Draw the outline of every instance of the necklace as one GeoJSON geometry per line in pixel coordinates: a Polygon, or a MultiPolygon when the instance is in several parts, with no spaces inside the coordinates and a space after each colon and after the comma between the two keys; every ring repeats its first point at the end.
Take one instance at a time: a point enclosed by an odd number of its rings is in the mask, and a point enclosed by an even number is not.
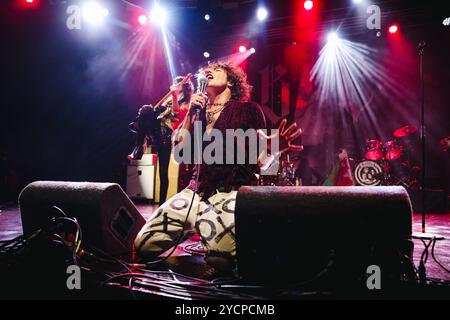
{"type": "Polygon", "coordinates": [[[208,124],[211,124],[213,121],[213,116],[219,112],[220,112],[225,108],[225,104],[221,103],[218,103],[210,105],[213,106],[222,106],[214,110],[207,110],[206,113],[206,119],[208,124]]]}

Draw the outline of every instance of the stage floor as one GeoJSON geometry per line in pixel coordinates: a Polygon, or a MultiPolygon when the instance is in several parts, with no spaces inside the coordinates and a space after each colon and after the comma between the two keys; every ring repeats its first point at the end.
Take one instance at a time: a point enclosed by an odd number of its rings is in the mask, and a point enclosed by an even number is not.
{"type": "MultiPolygon", "coordinates": [[[[445,214],[427,214],[427,232],[442,235],[446,239],[438,241],[435,247],[435,258],[443,265],[447,268],[450,268],[450,213],[445,214]]],[[[0,209],[0,241],[12,239],[22,234],[22,226],[20,212],[16,205],[0,209]]],[[[450,274],[441,268],[433,259],[430,252],[426,265],[427,277],[435,279],[450,280],[450,274]]],[[[205,267],[200,259],[191,259],[195,265],[186,266],[189,270],[190,275],[200,275],[208,271],[205,267]],[[193,270],[197,266],[200,270],[193,270]]],[[[424,248],[423,244],[419,239],[414,239],[414,261],[417,268],[419,264],[420,258],[424,248]]],[[[147,205],[137,204],[138,209],[145,218],[149,217],[157,207],[156,205],[147,205]]],[[[173,258],[187,256],[191,256],[185,249],[186,243],[182,243],[173,254],[173,258]]],[[[413,232],[421,232],[421,214],[413,214],[413,232]]],[[[178,272],[183,273],[183,265],[178,265],[178,272]]]]}

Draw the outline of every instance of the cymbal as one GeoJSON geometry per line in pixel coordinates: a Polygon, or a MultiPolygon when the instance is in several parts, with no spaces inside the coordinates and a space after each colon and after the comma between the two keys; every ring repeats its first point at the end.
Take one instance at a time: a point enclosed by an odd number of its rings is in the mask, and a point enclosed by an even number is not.
{"type": "Polygon", "coordinates": [[[414,127],[410,125],[406,125],[394,131],[393,135],[398,138],[405,137],[414,133],[418,130],[414,127]]]}

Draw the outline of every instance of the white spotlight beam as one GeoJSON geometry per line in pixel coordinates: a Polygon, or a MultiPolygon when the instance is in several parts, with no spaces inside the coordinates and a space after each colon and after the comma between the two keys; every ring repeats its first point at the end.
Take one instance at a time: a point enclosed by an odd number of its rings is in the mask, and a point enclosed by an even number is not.
{"type": "MultiPolygon", "coordinates": [[[[405,100],[405,92],[401,82],[396,80],[387,67],[376,59],[380,54],[378,51],[365,45],[342,39],[336,42],[329,42],[324,46],[320,52],[319,57],[311,71],[311,80],[315,82],[317,86],[317,95],[319,105],[332,105],[338,108],[346,108],[350,106],[361,106],[373,121],[373,123],[377,123],[377,116],[370,107],[370,100],[373,95],[374,90],[380,92],[391,100],[399,105],[405,104],[400,100],[405,100]]],[[[411,110],[403,110],[405,117],[412,117],[413,115],[411,110]]]]}
{"type": "Polygon", "coordinates": [[[167,31],[163,25],[162,30],[162,31],[164,46],[167,60],[171,76],[172,80],[173,79],[175,78],[177,74],[175,68],[174,60],[173,57],[170,43],[168,38],[167,31]]]}

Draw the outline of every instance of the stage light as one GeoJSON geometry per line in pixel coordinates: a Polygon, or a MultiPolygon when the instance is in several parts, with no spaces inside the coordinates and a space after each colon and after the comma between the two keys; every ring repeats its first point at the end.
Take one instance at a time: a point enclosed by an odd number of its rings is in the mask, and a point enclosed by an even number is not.
{"type": "Polygon", "coordinates": [[[34,8],[38,6],[38,1],[36,0],[22,0],[20,1],[24,4],[23,5],[29,8],[34,8]]]}
{"type": "Polygon", "coordinates": [[[241,44],[236,51],[228,55],[215,58],[214,59],[214,60],[221,61],[228,61],[236,65],[241,65],[245,68],[245,64],[243,65],[244,62],[256,52],[256,50],[254,47],[246,49],[248,48],[243,44],[241,44]]]}
{"type": "Polygon", "coordinates": [[[239,46],[239,52],[244,53],[248,50],[247,49],[244,45],[240,45],[242,46],[239,46]]]}
{"type": "Polygon", "coordinates": [[[445,18],[442,23],[443,23],[444,26],[450,26],[450,17],[446,18],[445,18]]]}
{"type": "Polygon", "coordinates": [[[148,21],[148,17],[145,15],[143,14],[139,16],[138,19],[139,24],[144,25],[146,25],[148,21]]]}
{"type": "Polygon", "coordinates": [[[364,44],[349,41],[338,37],[335,32],[329,35],[330,40],[320,51],[319,56],[310,73],[310,78],[316,85],[316,92],[319,105],[332,105],[338,108],[350,105],[366,105],[373,94],[374,87],[381,86],[385,86],[389,87],[393,85],[392,77],[384,73],[383,64],[378,61],[379,56],[376,50],[364,44]],[[337,40],[335,44],[332,43],[337,40]]]}
{"type": "MultiPolygon", "coordinates": [[[[408,92],[409,83],[405,81],[409,75],[398,63],[396,58],[400,57],[405,62],[415,61],[415,51],[413,47],[409,47],[405,50],[401,37],[385,43],[390,47],[388,52],[374,42],[374,48],[366,44],[347,40],[339,33],[339,39],[335,45],[326,44],[320,49],[319,56],[310,73],[310,79],[314,87],[315,101],[323,114],[337,110],[342,111],[336,114],[355,121],[364,112],[367,117],[367,125],[366,129],[374,135],[383,135],[383,123],[379,123],[379,109],[374,107],[379,95],[387,98],[383,102],[393,106],[400,102],[405,104],[409,100],[413,100],[414,92],[408,92]],[[405,78],[399,78],[402,73],[405,78]],[[405,100],[405,95],[411,98],[405,100]]],[[[407,117],[412,115],[408,113],[407,117]]]]}
{"type": "Polygon", "coordinates": [[[264,20],[268,17],[268,13],[267,9],[266,9],[262,7],[260,8],[258,8],[257,13],[257,18],[259,21],[263,21],[264,20]]]}
{"type": "Polygon", "coordinates": [[[167,20],[168,16],[168,14],[166,10],[162,7],[156,4],[153,8],[151,12],[151,20],[157,25],[161,25],[161,26],[165,24],[167,20]]]}
{"type": "Polygon", "coordinates": [[[35,9],[39,8],[42,3],[42,1],[36,0],[16,0],[16,2],[18,2],[22,8],[26,10],[31,9],[35,9]]]}
{"type": "Polygon", "coordinates": [[[304,8],[307,10],[311,10],[313,7],[313,1],[309,0],[308,0],[304,2],[304,8]]]}
{"type": "Polygon", "coordinates": [[[207,21],[211,20],[210,19],[210,15],[209,14],[205,14],[204,19],[207,21]]]}
{"type": "Polygon", "coordinates": [[[89,23],[93,25],[98,25],[102,24],[105,18],[109,15],[109,11],[98,3],[94,1],[85,4],[82,8],[83,18],[89,23]]]}
{"type": "Polygon", "coordinates": [[[353,3],[358,4],[362,3],[363,0],[353,0],[353,3]]]}
{"type": "Polygon", "coordinates": [[[327,37],[328,44],[329,43],[331,44],[335,44],[339,41],[339,37],[336,32],[330,32],[327,37]]]}
{"type": "Polygon", "coordinates": [[[209,58],[210,57],[210,53],[206,51],[203,53],[203,55],[205,58],[209,58]]]}
{"type": "Polygon", "coordinates": [[[393,34],[397,33],[398,29],[399,29],[398,25],[394,24],[390,26],[388,30],[389,32],[389,33],[393,34]]]}

